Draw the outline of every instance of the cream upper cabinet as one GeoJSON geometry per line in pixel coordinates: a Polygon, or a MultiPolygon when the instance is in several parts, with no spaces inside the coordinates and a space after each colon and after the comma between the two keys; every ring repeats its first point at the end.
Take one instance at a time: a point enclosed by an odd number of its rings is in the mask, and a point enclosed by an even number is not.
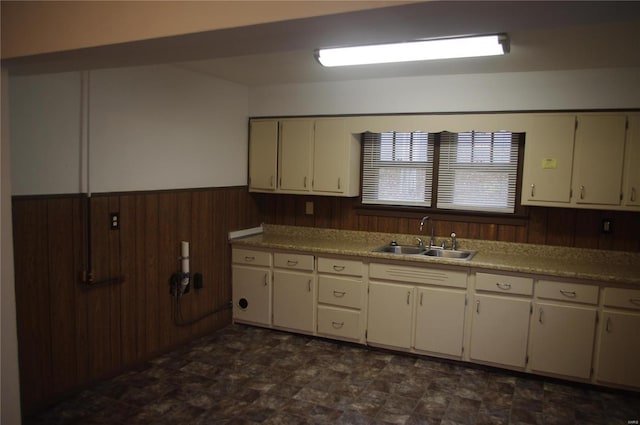
{"type": "Polygon", "coordinates": [[[315,120],[313,167],[313,182],[312,191],[317,192],[325,192],[329,194],[341,194],[345,196],[357,196],[359,191],[360,149],[359,140],[346,131],[346,120],[335,118],[328,118],[315,120]]]}
{"type": "Polygon", "coordinates": [[[551,203],[569,204],[570,199],[574,141],[575,121],[575,115],[559,114],[561,115],[537,115],[532,118],[531,129],[526,134],[523,174],[522,205],[547,205],[551,203]]]}
{"type": "Polygon", "coordinates": [[[252,121],[250,125],[249,154],[249,189],[253,191],[273,191],[276,189],[278,144],[278,120],[265,120],[263,121],[252,121]]]}
{"type": "Polygon", "coordinates": [[[575,140],[574,168],[572,188],[574,203],[579,204],[621,205],[621,190],[626,128],[626,115],[579,115],[578,119],[575,140]]]}
{"type": "Polygon", "coordinates": [[[640,207],[640,114],[628,116],[628,123],[625,153],[625,165],[623,193],[623,205],[631,207],[640,207]]]}
{"type": "Polygon", "coordinates": [[[280,147],[279,188],[284,191],[302,192],[302,193],[311,191],[312,165],[313,139],[313,120],[308,120],[282,120],[280,123],[280,147]]]}

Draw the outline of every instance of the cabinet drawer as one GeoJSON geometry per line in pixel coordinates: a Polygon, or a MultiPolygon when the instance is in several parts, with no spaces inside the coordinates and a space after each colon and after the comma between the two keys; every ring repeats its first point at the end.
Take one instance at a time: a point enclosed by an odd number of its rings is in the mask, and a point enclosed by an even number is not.
{"type": "Polygon", "coordinates": [[[628,308],[631,309],[640,310],[640,290],[617,288],[604,288],[604,305],[610,307],[628,308]]]}
{"type": "Polygon", "coordinates": [[[397,281],[453,287],[463,288],[467,288],[467,272],[437,269],[425,267],[411,267],[372,263],[369,270],[371,278],[378,279],[393,280],[397,281]]]}
{"type": "Polygon", "coordinates": [[[312,255],[301,254],[279,253],[274,253],[274,263],[275,267],[301,270],[314,271],[314,256],[312,255]]]}
{"type": "Polygon", "coordinates": [[[559,300],[578,303],[593,304],[597,304],[598,300],[598,286],[561,282],[555,281],[539,280],[536,284],[536,288],[535,293],[538,298],[542,298],[559,300]]]}
{"type": "Polygon", "coordinates": [[[319,276],[319,285],[318,302],[321,303],[331,304],[339,306],[358,309],[362,309],[362,291],[363,283],[357,280],[330,276],[319,276]]]}
{"type": "Polygon", "coordinates": [[[327,273],[356,276],[363,276],[363,264],[361,261],[318,257],[318,271],[321,273],[327,273]]]}
{"type": "Polygon", "coordinates": [[[505,275],[485,273],[476,273],[476,290],[511,294],[528,295],[533,295],[533,279],[525,277],[505,275]]]}
{"type": "Polygon", "coordinates": [[[318,333],[328,335],[335,336],[343,338],[356,340],[360,339],[360,313],[356,311],[351,311],[332,307],[318,306],[318,333]]]}
{"type": "Polygon", "coordinates": [[[265,251],[253,250],[234,248],[232,251],[232,262],[238,264],[242,264],[260,266],[264,266],[271,267],[271,253],[265,251]]]}

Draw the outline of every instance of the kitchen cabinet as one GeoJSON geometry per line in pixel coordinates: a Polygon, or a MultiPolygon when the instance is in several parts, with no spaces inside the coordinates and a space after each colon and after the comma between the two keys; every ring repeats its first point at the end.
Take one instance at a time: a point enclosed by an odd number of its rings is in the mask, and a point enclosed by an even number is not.
{"type": "Polygon", "coordinates": [[[528,337],[531,311],[531,296],[533,292],[533,279],[527,277],[481,273],[477,273],[472,319],[470,350],[470,359],[477,361],[523,369],[526,365],[528,337]]]}
{"type": "Polygon", "coordinates": [[[596,381],[638,388],[640,384],[640,364],[637,359],[640,351],[640,290],[636,290],[620,288],[604,288],[604,308],[597,355],[596,381]]]}
{"type": "Polygon", "coordinates": [[[365,317],[363,313],[366,287],[362,278],[364,265],[361,261],[338,258],[319,257],[318,262],[318,293],[317,328],[318,334],[325,335],[334,338],[360,342],[364,342],[365,317]]]}
{"type": "Polygon", "coordinates": [[[369,282],[367,342],[405,349],[409,349],[411,345],[413,301],[415,292],[415,288],[409,285],[383,282],[369,282]]]}
{"type": "Polygon", "coordinates": [[[628,125],[625,150],[625,159],[623,191],[623,205],[630,207],[640,207],[640,114],[628,115],[628,125]]]}
{"type": "Polygon", "coordinates": [[[536,295],[537,299],[534,304],[534,319],[532,329],[530,357],[530,363],[532,371],[572,377],[587,380],[591,375],[597,315],[596,305],[598,301],[598,286],[540,280],[536,284],[536,295]]]}
{"type": "Polygon", "coordinates": [[[278,120],[257,120],[250,123],[249,154],[249,190],[254,191],[264,191],[271,192],[276,190],[278,145],[278,120]]]}
{"type": "Polygon", "coordinates": [[[310,255],[284,253],[276,252],[274,256],[273,287],[273,326],[297,331],[305,333],[313,333],[315,328],[316,278],[312,272],[314,268],[314,256],[310,255]]]}
{"type": "Polygon", "coordinates": [[[578,115],[575,139],[574,166],[572,189],[573,197],[575,204],[590,205],[596,204],[605,205],[620,205],[626,129],[626,115],[614,115],[578,115]]]}
{"type": "Polygon", "coordinates": [[[234,322],[239,322],[267,326],[271,326],[271,253],[263,251],[233,248],[232,253],[232,290],[233,318],[234,322]]]}
{"type": "Polygon", "coordinates": [[[525,150],[523,167],[522,200],[522,205],[546,205],[550,203],[569,204],[571,197],[571,180],[573,165],[575,115],[567,114],[559,114],[557,115],[536,115],[532,117],[531,129],[526,134],[525,150]]]}
{"type": "Polygon", "coordinates": [[[280,150],[279,187],[282,191],[309,192],[311,188],[313,140],[314,135],[313,131],[313,120],[309,119],[302,120],[282,120],[280,123],[280,150]]]}
{"type": "Polygon", "coordinates": [[[462,354],[466,299],[466,291],[453,290],[442,288],[417,288],[417,296],[416,319],[414,348],[418,350],[461,358],[462,354]]]}

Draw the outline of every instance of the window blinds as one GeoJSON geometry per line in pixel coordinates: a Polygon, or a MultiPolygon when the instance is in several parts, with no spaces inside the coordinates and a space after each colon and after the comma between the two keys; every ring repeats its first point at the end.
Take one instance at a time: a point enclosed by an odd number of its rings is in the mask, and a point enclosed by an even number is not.
{"type": "Polygon", "coordinates": [[[415,206],[431,206],[431,197],[433,170],[433,138],[426,132],[385,132],[383,133],[364,133],[363,146],[362,204],[400,205],[415,206]]]}
{"type": "Polygon", "coordinates": [[[456,209],[508,213],[513,213],[515,208],[515,200],[519,138],[519,133],[503,132],[473,132],[451,133],[445,132],[441,133],[438,178],[438,193],[437,208],[456,209]]]}

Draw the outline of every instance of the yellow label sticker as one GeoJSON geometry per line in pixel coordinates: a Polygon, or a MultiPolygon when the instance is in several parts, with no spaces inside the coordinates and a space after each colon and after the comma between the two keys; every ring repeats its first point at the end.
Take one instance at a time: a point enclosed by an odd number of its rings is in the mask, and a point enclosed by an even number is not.
{"type": "Polygon", "coordinates": [[[542,168],[545,169],[556,169],[557,167],[557,159],[555,158],[546,158],[542,159],[542,168]]]}

